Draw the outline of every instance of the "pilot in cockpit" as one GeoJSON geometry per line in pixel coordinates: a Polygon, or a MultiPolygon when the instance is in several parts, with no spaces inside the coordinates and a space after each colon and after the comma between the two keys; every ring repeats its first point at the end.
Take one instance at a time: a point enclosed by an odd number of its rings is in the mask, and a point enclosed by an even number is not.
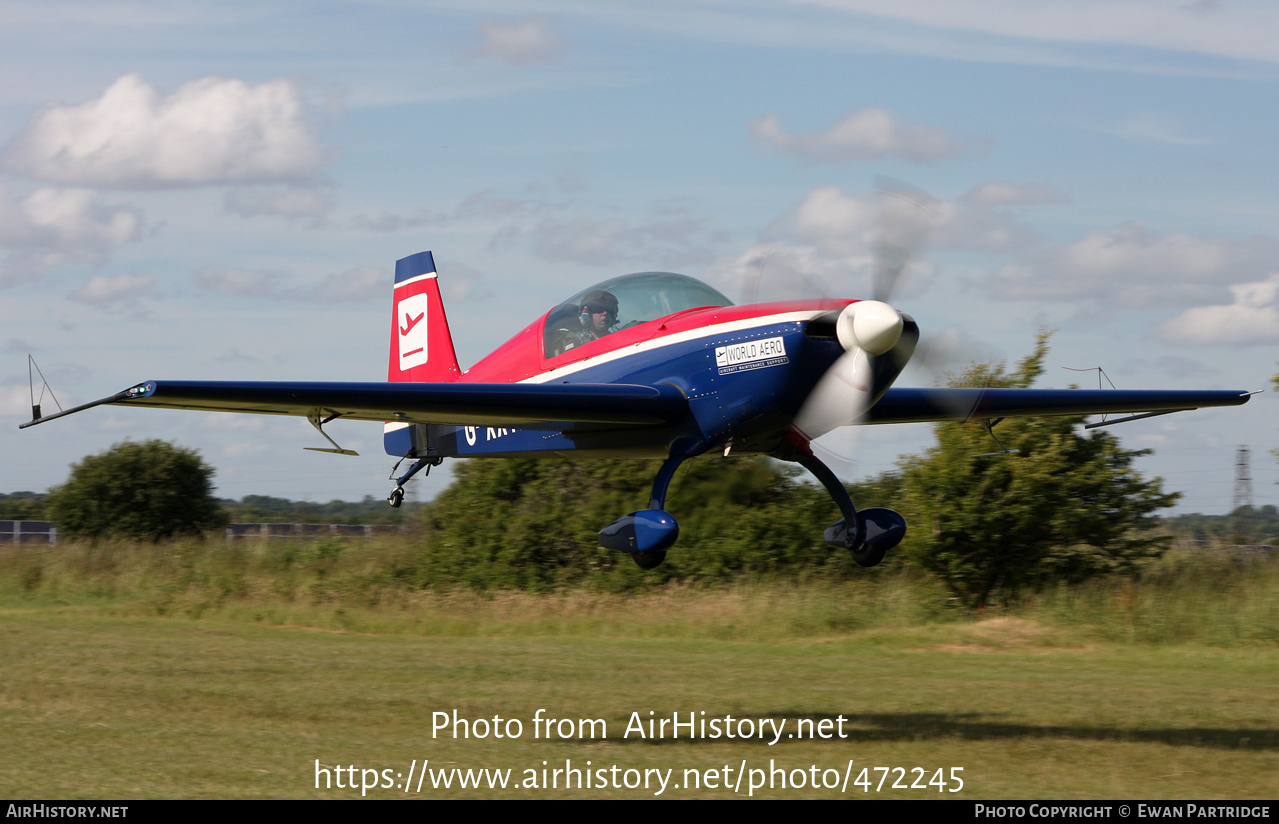
{"type": "Polygon", "coordinates": [[[557,355],[581,345],[603,337],[613,331],[616,326],[619,306],[617,298],[611,293],[603,290],[589,292],[582,300],[578,316],[565,318],[561,325],[554,330],[552,349],[553,355],[557,355]]]}

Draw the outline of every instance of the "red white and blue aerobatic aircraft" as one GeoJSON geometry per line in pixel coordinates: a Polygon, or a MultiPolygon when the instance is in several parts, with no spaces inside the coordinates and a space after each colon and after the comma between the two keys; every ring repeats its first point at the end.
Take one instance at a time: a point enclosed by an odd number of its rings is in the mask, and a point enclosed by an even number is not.
{"type": "Polygon", "coordinates": [[[647,508],[622,517],[598,532],[602,546],[629,553],[643,569],[659,565],[679,534],[676,518],[664,509],[669,483],[681,462],[706,452],[761,453],[803,465],[824,485],[844,517],[824,533],[828,543],[848,548],[859,565],[873,566],[904,537],[906,525],[899,513],[883,508],[856,510],[844,486],[811,449],[810,441],[842,425],[978,419],[989,426],[1005,417],[1107,413],[1160,413],[1246,403],[1249,394],[1241,391],[1167,391],[893,388],[920,335],[914,320],[880,300],[808,300],[736,306],[713,288],[683,275],[659,272],[625,275],[594,285],[560,303],[464,373],[458,366],[431,252],[421,252],[396,263],[388,383],[146,381],[89,404],[42,417],[37,405],[27,427],[101,404],[305,416],[334,447],[317,450],[346,454],[321,428],[336,418],[384,422],[386,452],[413,465],[397,481],[388,501],[398,507],[408,478],[448,457],[507,457],[532,454],[593,457],[663,457],[647,508]]]}

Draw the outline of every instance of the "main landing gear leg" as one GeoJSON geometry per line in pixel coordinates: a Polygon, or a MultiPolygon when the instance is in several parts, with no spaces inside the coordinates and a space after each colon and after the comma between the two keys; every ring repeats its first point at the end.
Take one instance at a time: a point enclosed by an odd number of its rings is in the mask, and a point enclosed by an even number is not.
{"type": "Polygon", "coordinates": [[[425,468],[429,476],[430,467],[440,464],[443,459],[439,457],[418,459],[405,474],[397,478],[394,477],[394,469],[391,477],[396,481],[396,486],[389,495],[387,499],[388,504],[394,508],[400,507],[404,498],[404,484],[421,470],[425,468]]]}
{"type": "Polygon", "coordinates": [[[797,462],[818,479],[840,509],[843,519],[825,530],[824,539],[828,544],[847,548],[858,565],[868,567],[879,564],[888,550],[896,546],[905,536],[906,520],[894,510],[883,508],[869,508],[858,512],[842,482],[824,463],[813,454],[808,444],[793,440],[785,458],[797,462]]]}
{"type": "Polygon", "coordinates": [[[675,472],[686,458],[683,454],[670,456],[660,468],[652,486],[649,509],[629,513],[598,532],[599,544],[606,548],[629,553],[635,563],[643,569],[653,569],[665,560],[667,549],[677,540],[679,528],[674,516],[663,509],[668,489],[675,472]]]}
{"type": "Polygon", "coordinates": [[[667,459],[659,470],[653,485],[650,497],[650,509],[658,510],[663,509],[669,486],[677,469],[687,458],[683,455],[676,455],[667,459]]]}

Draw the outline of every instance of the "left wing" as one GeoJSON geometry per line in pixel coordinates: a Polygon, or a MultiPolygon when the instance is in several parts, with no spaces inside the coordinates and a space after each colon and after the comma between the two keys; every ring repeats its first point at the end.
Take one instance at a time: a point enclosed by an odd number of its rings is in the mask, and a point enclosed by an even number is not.
{"type": "MultiPolygon", "coordinates": [[[[670,385],[564,384],[233,382],[146,381],[105,398],[50,415],[36,415],[20,429],[104,404],[315,417],[471,426],[561,427],[565,424],[605,426],[654,426],[679,424],[690,413],[686,397],[670,385]]],[[[1234,406],[1246,403],[1251,393],[1234,390],[1089,390],[949,388],[890,388],[865,415],[864,423],[880,424],[1034,416],[1116,413],[1164,413],[1208,407],[1234,406]]]]}
{"type": "Polygon", "coordinates": [[[875,424],[1061,415],[1084,415],[1108,413],[1142,413],[1157,414],[1209,407],[1236,406],[1246,403],[1251,393],[1234,390],[1118,390],[971,388],[890,388],[876,404],[867,411],[863,422],[875,424]]]}
{"type": "Polygon", "coordinates": [[[610,426],[652,426],[678,424],[689,414],[687,400],[677,388],[668,385],[566,384],[228,382],[147,381],[96,401],[50,415],[36,415],[20,429],[104,404],[247,413],[469,426],[515,425],[525,428],[571,424],[610,426]]]}

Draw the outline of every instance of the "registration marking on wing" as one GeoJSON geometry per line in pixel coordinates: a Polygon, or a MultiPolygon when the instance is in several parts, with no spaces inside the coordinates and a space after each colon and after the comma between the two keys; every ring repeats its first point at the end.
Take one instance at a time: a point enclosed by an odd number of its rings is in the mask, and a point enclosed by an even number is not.
{"type": "Polygon", "coordinates": [[[782,336],[720,346],[715,349],[716,364],[720,375],[790,363],[782,336]]]}

